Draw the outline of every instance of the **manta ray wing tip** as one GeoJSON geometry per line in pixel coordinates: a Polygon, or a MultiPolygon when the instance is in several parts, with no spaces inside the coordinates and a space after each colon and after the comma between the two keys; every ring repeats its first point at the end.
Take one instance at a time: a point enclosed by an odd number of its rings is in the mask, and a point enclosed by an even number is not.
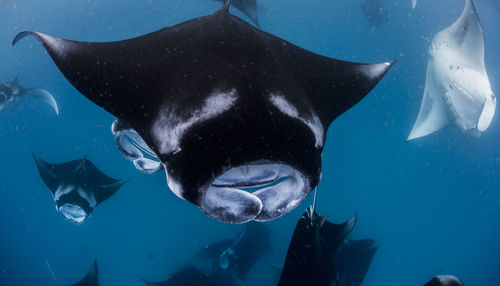
{"type": "Polygon", "coordinates": [[[18,33],[14,38],[12,42],[12,46],[15,46],[19,41],[27,36],[32,35],[36,37],[37,37],[36,33],[32,31],[23,31],[19,33],[18,33]]]}

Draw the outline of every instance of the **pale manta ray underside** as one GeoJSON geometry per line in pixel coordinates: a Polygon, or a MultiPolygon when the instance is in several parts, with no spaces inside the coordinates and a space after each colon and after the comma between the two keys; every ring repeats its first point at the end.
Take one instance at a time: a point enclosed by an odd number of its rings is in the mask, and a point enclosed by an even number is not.
{"type": "Polygon", "coordinates": [[[491,89],[484,62],[484,45],[483,32],[475,9],[471,0],[466,0],[465,8],[457,21],[449,27],[439,32],[433,39],[430,47],[423,101],[415,124],[409,135],[408,140],[414,139],[428,135],[450,124],[456,125],[462,132],[477,137],[489,127],[495,112],[496,99],[491,89]]]}
{"type": "MultiPolygon", "coordinates": [[[[23,31],[15,37],[13,44],[28,35],[32,35],[40,41],[68,81],[85,96],[130,127],[116,128],[115,137],[122,138],[119,133],[131,135],[132,128],[141,139],[133,141],[144,151],[151,151],[152,158],[158,158],[165,171],[168,185],[174,194],[198,206],[207,215],[223,222],[242,223],[252,220],[267,221],[282,216],[298,206],[319,182],[321,175],[321,156],[328,127],[332,121],[365,97],[394,63],[365,64],[342,61],[317,55],[259,29],[229,13],[229,1],[225,1],[222,9],[212,15],[194,19],[132,39],[114,42],[79,42],[57,38],[37,32],[23,31]]],[[[154,172],[162,168],[153,163],[143,171],[154,172]]],[[[123,141],[119,141],[125,147],[122,151],[138,151],[123,141]]],[[[140,153],[128,158],[143,164],[140,153]]]]}
{"type": "Polygon", "coordinates": [[[13,81],[0,84],[0,111],[13,107],[20,99],[25,97],[30,96],[39,100],[47,104],[59,115],[59,109],[57,103],[55,99],[51,93],[45,89],[41,88],[26,88],[22,86],[19,81],[17,76],[13,81]]]}

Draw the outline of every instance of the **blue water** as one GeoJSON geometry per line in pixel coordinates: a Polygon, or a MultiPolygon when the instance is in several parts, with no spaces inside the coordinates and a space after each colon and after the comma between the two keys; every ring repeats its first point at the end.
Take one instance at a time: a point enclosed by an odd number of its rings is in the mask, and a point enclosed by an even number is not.
{"type": "MultiPolygon", "coordinates": [[[[205,216],[197,207],[179,199],[167,189],[163,172],[151,176],[141,175],[117,150],[110,128],[113,117],[80,95],[64,78],[41,46],[31,39],[13,48],[10,44],[14,36],[23,29],[35,30],[65,38],[87,41],[110,41],[133,37],[216,11],[221,3],[204,0],[87,0],[2,0],[0,6],[0,82],[10,81],[18,74],[21,84],[48,88],[55,96],[61,109],[58,117],[43,103],[24,99],[13,109],[0,115],[0,285],[65,285],[75,282],[85,275],[94,259],[98,260],[101,285],[143,285],[140,276],[153,280],[162,280],[179,269],[204,244],[236,236],[243,226],[220,223],[205,216]],[[77,225],[65,221],[55,209],[51,194],[38,175],[30,150],[50,162],[63,162],[87,155],[102,171],[115,178],[133,178],[118,193],[98,207],[85,224],[77,225]],[[57,281],[52,277],[48,262],[57,281]]],[[[350,238],[373,238],[380,246],[363,285],[421,285],[434,275],[448,273],[460,276],[467,286],[499,285],[500,275],[500,178],[500,116],[496,116],[489,128],[479,139],[468,138],[452,126],[420,140],[405,143],[418,112],[424,88],[428,46],[433,36],[456,20],[463,8],[464,0],[420,0],[416,9],[412,10],[410,0],[382,1],[388,12],[388,21],[376,29],[371,28],[360,8],[360,0],[268,0],[258,2],[262,29],[317,53],[340,59],[365,62],[377,62],[398,59],[397,64],[365,99],[335,121],[330,127],[323,156],[323,176],[318,195],[318,211],[334,222],[340,222],[357,213],[358,223],[350,238]]],[[[273,285],[271,264],[283,264],[289,240],[296,222],[312,198],[308,198],[300,207],[280,219],[267,223],[272,233],[273,253],[258,262],[250,273],[248,285],[273,285]]],[[[496,0],[474,0],[484,30],[486,65],[493,91],[500,96],[500,3],[496,0]]],[[[244,17],[238,10],[232,13],[244,17]]]]}

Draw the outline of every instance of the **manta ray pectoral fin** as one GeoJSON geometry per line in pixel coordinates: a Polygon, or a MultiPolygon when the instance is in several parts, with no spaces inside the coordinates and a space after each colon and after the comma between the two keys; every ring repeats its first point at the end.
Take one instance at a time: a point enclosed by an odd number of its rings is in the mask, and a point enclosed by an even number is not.
{"type": "MultiPolygon", "coordinates": [[[[122,115],[123,111],[135,106],[136,102],[120,100],[119,94],[123,94],[125,90],[131,90],[142,89],[135,83],[141,81],[143,75],[148,74],[141,67],[142,63],[140,57],[137,57],[136,50],[128,49],[135,44],[125,41],[101,43],[82,42],[67,40],[32,31],[24,31],[17,34],[12,43],[14,45],[27,36],[32,35],[41,43],[53,60],[59,69],[69,82],[81,93],[95,103],[116,116],[118,114],[122,115]],[[123,74],[116,71],[122,71],[128,65],[133,65],[134,69],[128,70],[130,73],[130,78],[123,78],[123,74]],[[109,85],[110,82],[120,82],[120,85],[109,85]],[[123,58],[128,58],[130,62],[124,63],[123,58]],[[118,111],[116,108],[128,106],[118,111]]],[[[139,44],[140,48],[147,48],[147,43],[143,46],[139,44]]]]}
{"type": "Polygon", "coordinates": [[[478,127],[477,125],[478,130],[482,132],[486,130],[489,126],[494,116],[495,112],[496,102],[496,98],[492,94],[486,101],[484,104],[483,109],[478,122],[478,127]]]}
{"type": "Polygon", "coordinates": [[[433,41],[438,41],[453,49],[459,50],[462,54],[460,61],[465,61],[468,67],[472,67],[478,70],[485,70],[484,57],[484,46],[483,31],[475,8],[472,0],[467,0],[463,11],[457,21],[447,28],[438,33],[433,41]]]}
{"type": "Polygon", "coordinates": [[[80,281],[72,285],[73,286],[82,286],[95,285],[99,285],[98,277],[99,275],[98,268],[96,260],[95,259],[89,271],[85,277],[80,281]]]}
{"type": "Polygon", "coordinates": [[[417,0],[412,0],[412,7],[414,10],[417,4],[417,0]]]}
{"type": "Polygon", "coordinates": [[[286,65],[288,70],[292,72],[302,85],[303,90],[310,95],[310,100],[321,120],[324,126],[329,126],[333,120],[352,107],[367,95],[376,85],[395,63],[395,61],[373,64],[367,64],[343,61],[317,55],[304,50],[297,50],[297,47],[287,44],[280,47],[286,51],[281,55],[281,59],[286,65]]]}
{"type": "Polygon", "coordinates": [[[341,224],[334,224],[326,220],[321,230],[323,234],[325,240],[329,242],[331,249],[336,249],[346,238],[350,234],[354,228],[356,224],[357,220],[357,213],[352,218],[348,220],[341,224]]]}
{"type": "Polygon", "coordinates": [[[97,189],[95,193],[96,201],[96,205],[98,205],[112,196],[126,183],[131,179],[126,179],[124,180],[117,180],[116,182],[109,185],[101,186],[97,189]]]}
{"type": "Polygon", "coordinates": [[[54,193],[58,187],[60,182],[59,183],[58,175],[53,172],[55,168],[54,169],[54,165],[48,163],[43,160],[37,156],[33,153],[31,153],[32,156],[35,162],[37,168],[42,179],[49,188],[53,194],[55,194],[54,193]]]}
{"type": "Polygon", "coordinates": [[[427,76],[423,99],[417,119],[406,141],[408,141],[428,135],[441,129],[450,123],[446,106],[443,100],[444,94],[441,94],[432,76],[431,67],[428,65],[427,72],[427,76]]]}
{"type": "Polygon", "coordinates": [[[38,99],[51,106],[56,113],[58,115],[59,115],[59,111],[57,103],[55,99],[52,94],[48,91],[42,88],[34,88],[30,89],[27,89],[25,93],[38,99]]]}

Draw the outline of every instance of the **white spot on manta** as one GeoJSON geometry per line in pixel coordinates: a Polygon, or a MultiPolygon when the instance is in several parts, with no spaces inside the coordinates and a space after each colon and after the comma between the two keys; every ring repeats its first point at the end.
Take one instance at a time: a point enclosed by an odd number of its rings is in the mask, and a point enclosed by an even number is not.
{"type": "Polygon", "coordinates": [[[163,107],[161,112],[159,113],[151,130],[154,138],[157,142],[160,153],[165,154],[180,151],[179,141],[186,130],[200,122],[214,117],[226,111],[232,107],[237,98],[237,93],[236,89],[232,89],[226,92],[215,91],[206,99],[203,106],[199,109],[192,111],[191,114],[179,114],[179,112],[167,104],[163,107]]]}
{"type": "Polygon", "coordinates": [[[271,103],[275,106],[282,112],[290,117],[295,118],[299,120],[308,126],[314,134],[316,142],[315,146],[320,148],[323,144],[323,139],[324,129],[318,117],[314,112],[310,110],[310,115],[308,116],[301,115],[297,109],[282,95],[273,93],[270,97],[271,103]]]}

